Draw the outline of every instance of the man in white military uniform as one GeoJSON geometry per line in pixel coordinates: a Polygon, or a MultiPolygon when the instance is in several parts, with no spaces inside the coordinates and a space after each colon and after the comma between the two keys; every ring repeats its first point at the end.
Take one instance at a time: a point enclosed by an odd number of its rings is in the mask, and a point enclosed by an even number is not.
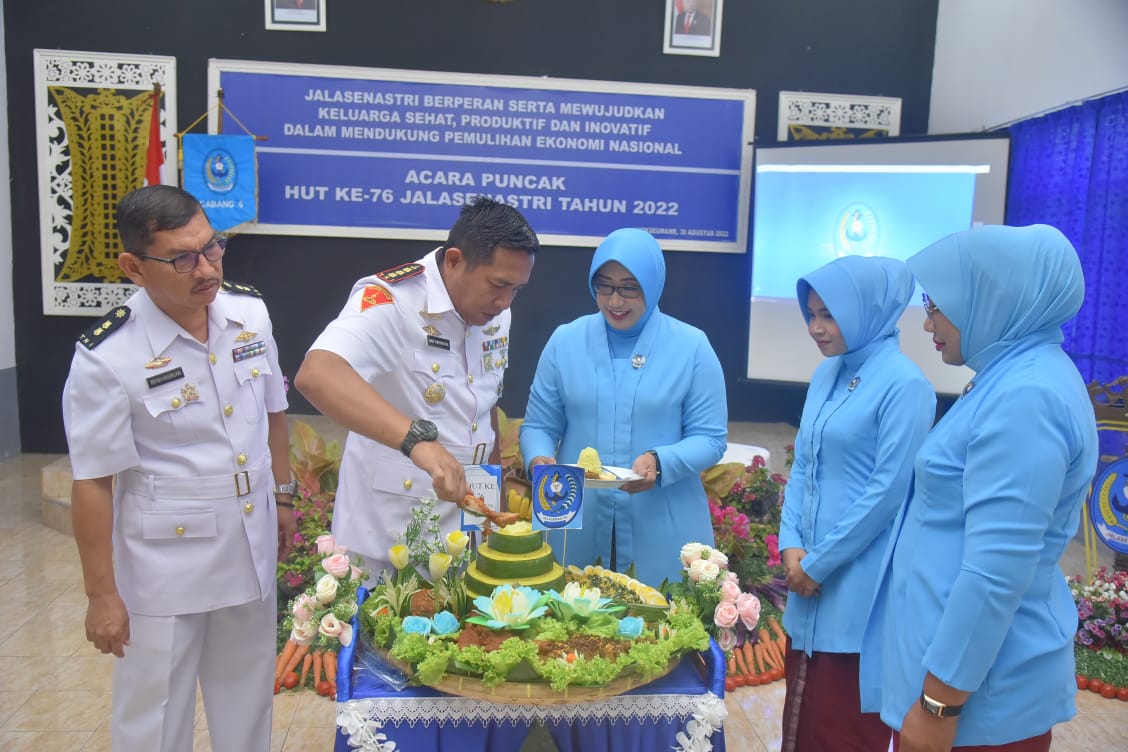
{"type": "MultiPolygon", "coordinates": [[[[539,243],[527,221],[513,208],[481,196],[463,208],[444,245],[417,261],[357,280],[341,313],[314,342],[295,378],[295,385],[321,412],[349,429],[343,454],[334,511],[333,532],[338,542],[363,556],[374,576],[391,567],[387,551],[406,525],[415,501],[425,497],[458,502],[469,491],[463,466],[497,457],[494,407],[501,392],[508,355],[511,300],[529,280],[539,243]]],[[[442,504],[439,523],[444,532],[458,528],[459,508],[442,504]]]]}
{"type": "Polygon", "coordinates": [[[270,749],[276,607],[275,578],[277,555],[289,551],[294,535],[284,389],[268,312],[254,288],[223,282],[221,261],[227,240],[214,231],[196,198],[173,186],[151,186],[129,193],[118,205],[117,220],[124,250],[118,258],[123,272],[142,289],[80,336],[64,390],[63,407],[73,473],[72,514],[88,600],[86,635],[101,652],[115,654],[111,735],[113,750],[178,752],[192,750],[197,677],[201,685],[213,751],[240,752],[270,749]]]}

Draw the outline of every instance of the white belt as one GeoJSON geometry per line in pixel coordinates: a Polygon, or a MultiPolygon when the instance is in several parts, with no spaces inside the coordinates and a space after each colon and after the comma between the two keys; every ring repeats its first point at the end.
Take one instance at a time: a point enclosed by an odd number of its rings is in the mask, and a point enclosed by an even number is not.
{"type": "Polygon", "coordinates": [[[233,474],[201,477],[181,477],[149,475],[136,470],[129,470],[118,476],[124,491],[148,496],[154,498],[191,499],[198,500],[231,498],[245,496],[267,484],[273,485],[272,469],[264,459],[260,466],[233,474]]]}

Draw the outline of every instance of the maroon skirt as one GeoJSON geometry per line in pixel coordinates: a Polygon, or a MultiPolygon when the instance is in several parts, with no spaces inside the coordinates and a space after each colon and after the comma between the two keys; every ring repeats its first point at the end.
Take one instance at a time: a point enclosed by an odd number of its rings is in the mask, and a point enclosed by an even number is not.
{"type": "Polygon", "coordinates": [[[792,650],[788,639],[785,673],[786,683],[781,752],[888,752],[891,730],[881,720],[878,713],[861,713],[857,654],[814,653],[809,657],[802,651],[792,650]]]}
{"type": "MultiPolygon", "coordinates": [[[[1000,745],[977,745],[952,747],[952,752],[1049,752],[1051,745],[1052,732],[1048,731],[1041,735],[1000,745]]],[[[900,746],[898,733],[894,731],[893,742],[894,752],[899,752],[900,746]]]]}

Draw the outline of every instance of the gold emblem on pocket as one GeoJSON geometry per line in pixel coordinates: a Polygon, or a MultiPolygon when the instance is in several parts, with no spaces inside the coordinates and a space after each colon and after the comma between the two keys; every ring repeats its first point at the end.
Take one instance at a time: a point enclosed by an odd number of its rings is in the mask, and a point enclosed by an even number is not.
{"type": "Polygon", "coordinates": [[[198,401],[200,397],[197,385],[193,383],[185,383],[181,389],[181,394],[185,402],[191,402],[198,401]]]}
{"type": "Polygon", "coordinates": [[[432,405],[439,403],[444,399],[446,392],[445,386],[442,383],[436,382],[427,387],[423,395],[426,402],[432,405]]]}
{"type": "Polygon", "coordinates": [[[159,369],[171,363],[171,358],[164,356],[154,356],[145,366],[146,369],[159,369]]]}
{"type": "Polygon", "coordinates": [[[236,336],[235,341],[238,342],[247,342],[253,340],[257,335],[257,333],[251,331],[243,330],[236,336]]]}

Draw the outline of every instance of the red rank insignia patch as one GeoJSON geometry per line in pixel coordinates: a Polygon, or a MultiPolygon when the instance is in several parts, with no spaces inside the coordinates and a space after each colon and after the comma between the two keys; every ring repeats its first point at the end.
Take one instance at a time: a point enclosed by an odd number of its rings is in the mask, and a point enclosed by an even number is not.
{"type": "Polygon", "coordinates": [[[360,310],[363,311],[375,306],[392,303],[393,298],[390,292],[384,287],[377,285],[369,285],[364,290],[361,303],[360,310]]]}

